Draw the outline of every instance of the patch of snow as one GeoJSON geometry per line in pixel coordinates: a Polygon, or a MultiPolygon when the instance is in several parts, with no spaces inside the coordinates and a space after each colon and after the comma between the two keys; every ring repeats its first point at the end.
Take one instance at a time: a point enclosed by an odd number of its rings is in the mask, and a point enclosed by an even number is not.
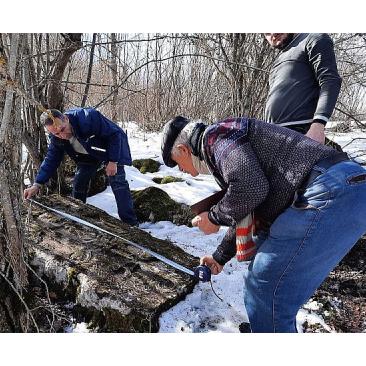
{"type": "Polygon", "coordinates": [[[79,323],[78,323],[70,325],[64,328],[65,332],[66,333],[90,333],[89,329],[87,327],[87,323],[83,322],[79,323]]]}
{"type": "Polygon", "coordinates": [[[45,275],[50,278],[54,278],[57,284],[66,284],[67,282],[68,267],[66,265],[64,266],[58,262],[54,260],[54,257],[42,251],[35,249],[35,254],[30,264],[33,266],[37,267],[37,275],[45,275]]]}
{"type": "Polygon", "coordinates": [[[79,282],[78,293],[76,300],[76,302],[82,306],[87,307],[93,307],[98,310],[102,310],[104,308],[109,308],[117,310],[122,314],[126,315],[132,310],[123,303],[123,302],[112,299],[108,297],[99,298],[99,296],[95,293],[94,289],[96,288],[94,281],[84,274],[80,273],[77,276],[79,282]]]}

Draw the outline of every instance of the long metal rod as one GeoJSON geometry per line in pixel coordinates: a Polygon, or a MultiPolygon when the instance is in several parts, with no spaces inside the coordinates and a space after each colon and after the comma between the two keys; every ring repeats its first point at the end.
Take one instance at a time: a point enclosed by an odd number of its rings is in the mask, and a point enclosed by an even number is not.
{"type": "Polygon", "coordinates": [[[195,273],[191,270],[163,256],[141,245],[131,241],[111,232],[104,229],[87,221],[66,213],[62,211],[54,209],[32,199],[27,200],[39,206],[57,214],[67,219],[88,227],[93,228],[99,231],[119,239],[123,241],[123,242],[141,250],[145,252],[176,269],[187,274],[195,277],[195,273]]]}

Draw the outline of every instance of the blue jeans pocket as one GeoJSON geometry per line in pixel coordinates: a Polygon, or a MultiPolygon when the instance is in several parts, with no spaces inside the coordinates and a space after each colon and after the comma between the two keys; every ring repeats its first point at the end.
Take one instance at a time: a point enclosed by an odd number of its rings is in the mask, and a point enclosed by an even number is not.
{"type": "Polygon", "coordinates": [[[365,184],[366,182],[366,173],[356,173],[358,174],[353,174],[353,175],[347,178],[347,184],[350,185],[356,185],[365,184]]]}
{"type": "Polygon", "coordinates": [[[295,198],[291,206],[293,209],[300,210],[307,210],[312,209],[319,210],[327,206],[331,198],[331,192],[329,188],[325,184],[321,183],[315,183],[308,186],[304,192],[299,191],[296,193],[295,198]]]}

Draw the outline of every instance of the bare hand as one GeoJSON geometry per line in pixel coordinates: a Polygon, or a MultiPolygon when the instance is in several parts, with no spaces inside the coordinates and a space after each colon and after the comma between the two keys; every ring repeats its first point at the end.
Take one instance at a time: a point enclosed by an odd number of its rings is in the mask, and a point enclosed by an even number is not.
{"type": "Polygon", "coordinates": [[[200,259],[200,263],[201,265],[205,265],[210,268],[212,274],[216,275],[220,273],[223,269],[224,266],[220,265],[217,261],[214,260],[212,256],[205,256],[200,259]]]}
{"type": "Polygon", "coordinates": [[[210,234],[218,232],[220,226],[214,224],[209,220],[208,216],[208,212],[207,211],[201,213],[192,219],[192,226],[197,227],[207,235],[210,234]]]}
{"type": "Polygon", "coordinates": [[[26,199],[28,199],[35,195],[39,192],[40,188],[39,187],[34,185],[24,190],[23,194],[23,198],[26,199]]]}
{"type": "Polygon", "coordinates": [[[306,136],[322,144],[326,143],[325,142],[325,133],[324,131],[325,127],[322,123],[314,122],[316,123],[312,123],[308,131],[305,136],[306,136]]]}
{"type": "Polygon", "coordinates": [[[109,162],[107,165],[105,171],[106,169],[106,175],[108,176],[112,176],[116,175],[117,171],[117,163],[113,162],[109,162]]]}

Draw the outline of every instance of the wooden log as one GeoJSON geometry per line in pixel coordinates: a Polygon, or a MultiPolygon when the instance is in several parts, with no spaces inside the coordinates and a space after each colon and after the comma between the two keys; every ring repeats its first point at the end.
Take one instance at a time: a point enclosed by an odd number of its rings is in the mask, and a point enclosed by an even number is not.
{"type": "MultiPolygon", "coordinates": [[[[194,278],[171,267],[140,250],[124,243],[120,240],[96,230],[68,220],[34,204],[28,204],[27,225],[27,243],[32,259],[31,263],[38,273],[59,286],[74,297],[75,304],[82,308],[88,319],[94,321],[94,328],[99,331],[130,332],[154,332],[158,330],[158,319],[161,313],[176,304],[192,291],[196,282],[194,278]]],[[[191,256],[170,242],[158,239],[137,228],[133,228],[110,216],[103,211],[74,199],[53,195],[36,199],[38,201],[50,207],[78,217],[102,228],[148,248],[190,269],[199,264],[198,258],[191,256]]]]}

